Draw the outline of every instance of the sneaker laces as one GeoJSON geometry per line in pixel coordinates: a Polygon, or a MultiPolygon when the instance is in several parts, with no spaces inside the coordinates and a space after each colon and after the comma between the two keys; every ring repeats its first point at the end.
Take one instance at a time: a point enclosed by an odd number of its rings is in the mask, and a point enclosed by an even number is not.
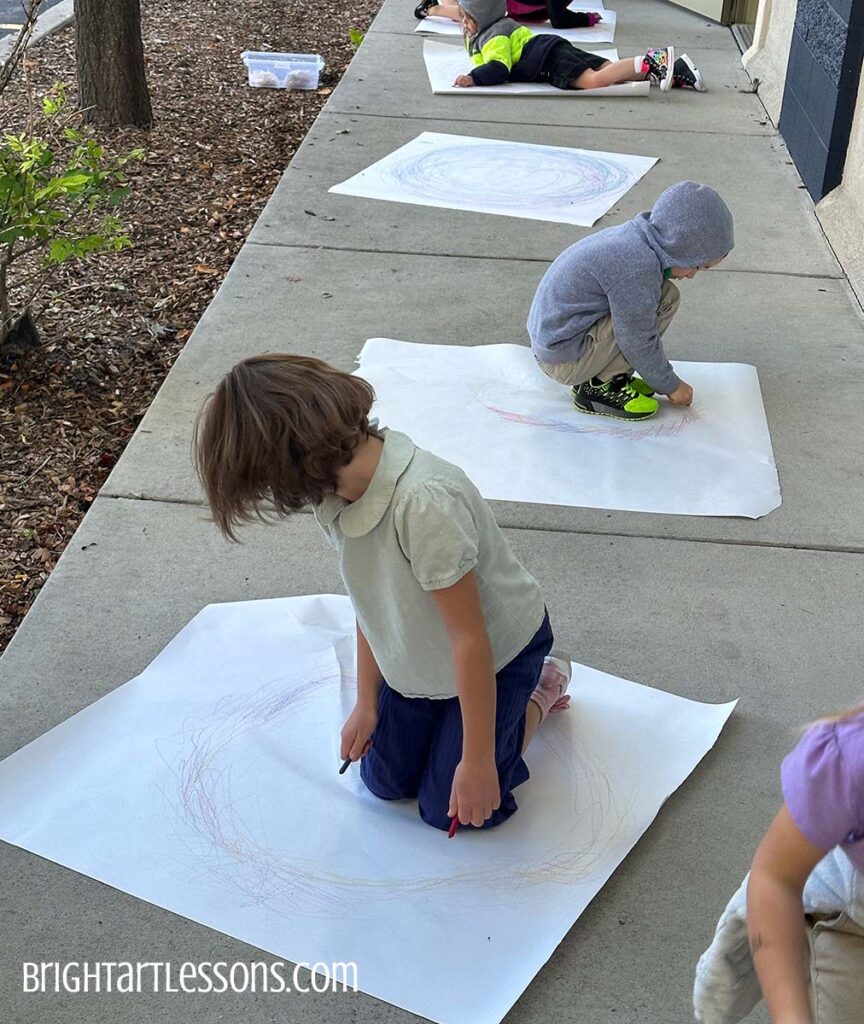
{"type": "Polygon", "coordinates": [[[607,392],[624,393],[628,394],[632,398],[639,397],[639,393],[633,385],[632,380],[632,376],[622,375],[611,378],[605,385],[604,388],[607,392]]]}

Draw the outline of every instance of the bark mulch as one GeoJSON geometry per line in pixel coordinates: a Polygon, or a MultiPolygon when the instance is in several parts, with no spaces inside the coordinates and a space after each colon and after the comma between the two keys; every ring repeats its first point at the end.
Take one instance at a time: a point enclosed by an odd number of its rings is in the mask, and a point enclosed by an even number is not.
{"type": "MultiPolygon", "coordinates": [[[[142,0],[143,33],[155,123],[149,131],[122,129],[98,132],[103,145],[118,152],[146,148],[146,162],[131,167],[132,194],[119,209],[133,243],[131,249],[63,267],[36,309],[43,345],[0,364],[0,651],[5,647],[83,517],[236,255],[289,160],[353,55],[349,29],[365,32],[381,0],[357,0],[349,6],[338,0],[199,0],[142,0]],[[246,49],[320,53],[327,63],[317,92],[251,89],[239,54],[246,49]]],[[[26,67],[32,93],[39,96],[57,81],[68,82],[74,104],[74,30],[69,28],[48,38],[30,50],[26,67]]],[[[0,101],[0,127],[14,131],[23,127],[27,96],[20,73],[0,101]]]]}

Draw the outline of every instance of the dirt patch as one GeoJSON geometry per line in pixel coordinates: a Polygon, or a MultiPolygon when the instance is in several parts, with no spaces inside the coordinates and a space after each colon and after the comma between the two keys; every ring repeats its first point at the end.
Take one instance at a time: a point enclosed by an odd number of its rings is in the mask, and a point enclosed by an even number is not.
{"type": "MultiPolygon", "coordinates": [[[[0,651],[5,647],[100,488],[224,276],[297,147],[354,54],[348,30],[366,30],[381,0],[359,0],[348,7],[333,0],[243,0],[193,0],[180,6],[171,0],[143,0],[144,39],[155,124],[150,131],[126,129],[100,133],[101,142],[118,153],[145,147],[148,159],[131,170],[132,196],[119,208],[134,247],[63,268],[36,310],[44,345],[0,366],[0,651]],[[317,92],[250,89],[239,54],[246,49],[320,53],[326,63],[317,92]]],[[[38,96],[59,80],[74,86],[74,31],[70,27],[31,49],[26,66],[32,92],[38,96]]],[[[20,74],[0,102],[0,125],[13,132],[23,126],[26,96],[20,74]]]]}

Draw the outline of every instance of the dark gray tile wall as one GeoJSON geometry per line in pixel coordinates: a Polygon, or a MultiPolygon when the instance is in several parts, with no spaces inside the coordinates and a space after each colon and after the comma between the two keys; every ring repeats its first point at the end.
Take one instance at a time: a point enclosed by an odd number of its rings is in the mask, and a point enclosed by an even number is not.
{"type": "Polygon", "coordinates": [[[864,49],[864,0],[798,0],[779,127],[810,195],[817,201],[841,182],[856,99],[864,49]]]}

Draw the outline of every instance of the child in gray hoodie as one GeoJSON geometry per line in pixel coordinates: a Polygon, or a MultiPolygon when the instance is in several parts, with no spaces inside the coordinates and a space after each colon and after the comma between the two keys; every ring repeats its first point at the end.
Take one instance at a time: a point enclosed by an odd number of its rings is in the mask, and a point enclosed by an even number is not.
{"type": "Polygon", "coordinates": [[[555,381],[572,387],[574,405],[580,411],[629,419],[644,419],[655,414],[660,406],[653,394],[665,394],[673,405],[690,405],[693,388],[677,377],[663,350],[661,339],[679,304],[679,292],[672,280],[694,277],[697,271],[715,266],[734,248],[733,216],[721,196],[710,187],[685,180],[663,191],[650,212],[642,213],[626,223],[596,232],[568,248],[554,260],[539,284],[527,321],[533,352],[542,370],[555,381]]]}

